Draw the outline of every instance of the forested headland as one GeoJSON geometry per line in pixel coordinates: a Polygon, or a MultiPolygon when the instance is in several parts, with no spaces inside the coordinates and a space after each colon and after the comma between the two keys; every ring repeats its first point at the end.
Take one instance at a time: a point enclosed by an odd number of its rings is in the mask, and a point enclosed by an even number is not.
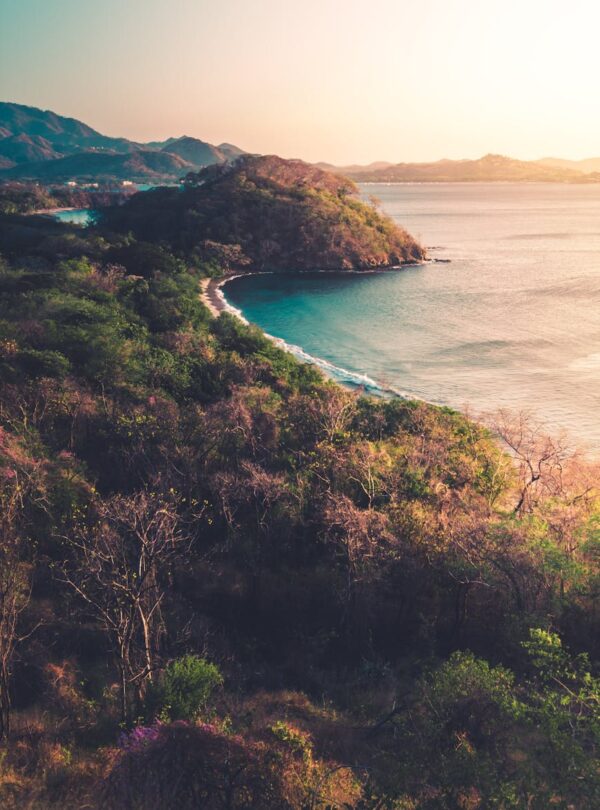
{"type": "Polygon", "coordinates": [[[136,239],[167,243],[172,249],[196,263],[207,258],[206,243],[241,248],[241,254],[237,262],[221,251],[217,273],[224,261],[227,267],[290,272],[301,270],[353,270],[382,268],[421,261],[425,256],[425,249],[391,220],[360,199],[356,185],[350,180],[299,161],[284,160],[275,156],[245,157],[232,164],[213,165],[186,176],[183,188],[159,188],[148,194],[136,195],[125,206],[108,210],[104,226],[122,233],[132,233],[136,239]]]}
{"type": "Polygon", "coordinates": [[[600,521],[597,467],[575,451],[564,437],[548,437],[530,416],[498,413],[484,426],[453,410],[400,399],[375,399],[342,389],[273,345],[259,330],[225,314],[213,319],[198,298],[200,279],[239,270],[364,269],[419,261],[425,252],[410,236],[358,199],[352,183],[305,165],[273,158],[244,158],[233,167],[212,167],[189,177],[184,188],[140,193],[87,229],[8,211],[0,216],[0,805],[9,808],[291,808],[596,808],[600,803],[600,730],[599,629],[600,521]]]}

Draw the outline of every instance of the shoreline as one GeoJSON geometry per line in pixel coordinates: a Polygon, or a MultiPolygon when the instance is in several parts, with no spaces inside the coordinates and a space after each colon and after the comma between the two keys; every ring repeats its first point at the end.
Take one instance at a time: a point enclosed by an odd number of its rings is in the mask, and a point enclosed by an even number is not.
{"type": "MultiPolygon", "coordinates": [[[[432,405],[439,404],[410,393],[382,385],[366,374],[341,367],[307,352],[300,346],[289,343],[282,338],[270,334],[260,327],[264,336],[282,350],[290,354],[301,362],[316,366],[331,381],[353,391],[361,389],[367,394],[378,397],[396,397],[407,400],[417,400],[432,405]]],[[[200,298],[213,317],[219,317],[222,312],[227,312],[247,325],[249,321],[245,318],[241,310],[235,307],[226,299],[222,289],[225,285],[236,278],[253,275],[274,274],[274,271],[263,271],[259,273],[235,273],[223,278],[206,278],[201,280],[201,289],[200,298]]],[[[412,267],[431,262],[412,263],[396,268],[376,269],[361,271],[339,271],[341,272],[366,273],[371,274],[387,272],[404,267],[412,267]]]]}
{"type": "Polygon", "coordinates": [[[44,209],[40,209],[30,212],[29,215],[41,215],[52,216],[57,213],[68,211],[83,210],[75,207],[54,207],[56,208],[44,209]]]}
{"type": "Polygon", "coordinates": [[[200,299],[207,308],[213,317],[218,318],[222,312],[227,310],[227,306],[225,301],[221,295],[217,294],[221,284],[230,279],[203,278],[200,283],[201,292],[200,293],[200,299]]]}
{"type": "MultiPolygon", "coordinates": [[[[281,350],[292,355],[298,361],[317,367],[326,379],[346,389],[379,399],[398,399],[418,402],[438,408],[446,407],[463,414],[481,425],[484,411],[478,415],[470,410],[467,402],[459,406],[441,400],[429,399],[413,392],[400,389],[377,381],[364,373],[349,370],[307,352],[299,345],[288,343],[285,339],[273,335],[258,326],[263,335],[281,350]]],[[[227,312],[237,318],[246,325],[250,323],[245,317],[242,311],[228,301],[222,289],[225,285],[236,278],[253,275],[273,275],[276,271],[264,271],[255,273],[236,273],[220,278],[208,278],[201,281],[201,299],[214,317],[219,317],[222,312],[227,312]]],[[[389,272],[392,268],[358,271],[339,271],[343,272],[375,274],[389,272]]],[[[436,263],[436,259],[430,259],[401,267],[412,267],[436,263]]],[[[595,454],[588,442],[578,443],[585,453],[595,454]]]]}
{"type": "MultiPolygon", "coordinates": [[[[226,300],[221,289],[229,282],[241,277],[263,275],[275,275],[280,271],[268,271],[242,272],[234,273],[218,278],[203,278],[200,282],[200,300],[209,310],[213,317],[218,317],[222,312],[227,311],[247,322],[240,312],[226,300]]],[[[387,273],[437,263],[448,263],[452,260],[446,259],[429,258],[416,262],[408,262],[404,264],[385,267],[375,267],[362,270],[306,270],[294,271],[295,276],[304,273],[314,273],[371,274],[387,273]]],[[[77,210],[75,209],[56,209],[60,210],[77,210]]]]}

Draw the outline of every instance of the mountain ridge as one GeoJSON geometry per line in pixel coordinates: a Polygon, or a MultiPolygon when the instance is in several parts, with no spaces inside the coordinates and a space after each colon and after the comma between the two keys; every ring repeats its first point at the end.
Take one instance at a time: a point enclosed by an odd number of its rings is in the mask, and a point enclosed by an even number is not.
{"type": "MultiPolygon", "coordinates": [[[[0,102],[0,179],[28,179],[40,181],[75,180],[117,181],[154,179],[172,182],[181,179],[182,174],[211,165],[234,161],[248,153],[236,145],[226,142],[216,145],[188,135],[141,143],[124,138],[104,135],[78,119],[62,116],[52,111],[10,102],[0,102]],[[151,158],[151,154],[162,154],[164,158],[151,158]],[[137,159],[125,157],[137,153],[137,159]]],[[[523,161],[501,155],[489,154],[478,159],[442,160],[426,162],[399,162],[375,161],[366,165],[355,164],[340,166],[324,162],[313,163],[317,168],[342,174],[357,182],[550,182],[593,183],[600,182],[600,157],[574,161],[553,157],[532,161],[523,161]]]]}
{"type": "Polygon", "coordinates": [[[556,167],[569,168],[582,174],[600,172],[600,157],[591,158],[587,158],[579,160],[571,160],[560,158],[548,157],[550,158],[543,158],[537,161],[539,164],[556,167]]]}
{"type": "Polygon", "coordinates": [[[207,142],[201,140],[190,136],[182,136],[182,137],[168,144],[161,149],[162,152],[176,155],[191,164],[200,167],[217,163],[226,162],[227,158],[223,151],[207,142]]]}
{"type": "Polygon", "coordinates": [[[523,161],[491,153],[475,160],[466,159],[458,160],[443,159],[438,161],[418,163],[372,164],[365,166],[334,167],[329,170],[340,172],[357,182],[577,182],[600,182],[600,176],[593,173],[583,173],[573,168],[555,165],[547,165],[539,161],[523,161]]]}
{"type": "Polygon", "coordinates": [[[0,102],[0,179],[65,180],[133,180],[153,177],[171,181],[177,180],[187,171],[215,163],[233,160],[247,152],[232,144],[225,143],[217,146],[190,136],[173,137],[160,141],[141,143],[120,137],[106,136],[79,120],[59,115],[52,111],[10,102],[0,102]],[[150,154],[163,154],[164,158],[150,158],[150,154]],[[127,174],[128,168],[135,168],[135,174],[127,174]],[[135,154],[144,156],[136,158],[125,158],[135,154]],[[116,174],[111,175],[110,170],[114,165],[116,174]],[[120,155],[120,159],[110,159],[120,155]]]}

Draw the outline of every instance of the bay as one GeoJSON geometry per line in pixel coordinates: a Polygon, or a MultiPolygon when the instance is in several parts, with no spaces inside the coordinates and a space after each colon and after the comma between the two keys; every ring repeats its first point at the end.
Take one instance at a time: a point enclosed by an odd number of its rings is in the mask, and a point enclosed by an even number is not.
{"type": "Polygon", "coordinates": [[[362,194],[379,197],[381,208],[428,247],[430,257],[451,261],[380,273],[280,274],[240,277],[228,283],[224,291],[229,302],[268,333],[295,347],[296,353],[322,365],[328,373],[345,383],[365,384],[371,390],[385,389],[478,413],[504,407],[535,412],[553,432],[565,428],[578,443],[600,450],[600,185],[508,184],[417,184],[363,185],[362,194]]]}

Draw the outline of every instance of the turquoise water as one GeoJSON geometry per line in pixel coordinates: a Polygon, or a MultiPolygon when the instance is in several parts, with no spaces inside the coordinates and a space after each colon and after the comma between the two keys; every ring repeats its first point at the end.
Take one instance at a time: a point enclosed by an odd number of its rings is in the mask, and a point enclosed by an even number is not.
{"type": "MultiPolygon", "coordinates": [[[[79,209],[71,209],[55,211],[52,215],[54,218],[62,222],[86,226],[91,225],[95,220],[99,213],[92,208],[81,208],[79,209]]],[[[136,191],[140,192],[152,190],[158,187],[154,184],[143,184],[139,183],[133,185],[136,191]]],[[[171,185],[179,185],[177,184],[168,184],[171,185]]]]}
{"type": "Polygon", "coordinates": [[[368,185],[361,191],[378,196],[384,209],[429,247],[431,257],[452,260],[393,272],[360,274],[261,275],[234,279],[223,289],[229,302],[270,334],[294,345],[298,354],[315,360],[337,379],[414,396],[478,413],[502,407],[532,410],[544,419],[550,431],[564,428],[578,441],[600,450],[600,186],[575,186],[548,184],[429,184],[425,185],[368,185]]]}
{"type": "Polygon", "coordinates": [[[87,208],[80,209],[73,209],[61,211],[57,211],[52,214],[54,218],[62,222],[76,224],[84,226],[92,224],[96,216],[96,212],[94,210],[87,208]]]}

